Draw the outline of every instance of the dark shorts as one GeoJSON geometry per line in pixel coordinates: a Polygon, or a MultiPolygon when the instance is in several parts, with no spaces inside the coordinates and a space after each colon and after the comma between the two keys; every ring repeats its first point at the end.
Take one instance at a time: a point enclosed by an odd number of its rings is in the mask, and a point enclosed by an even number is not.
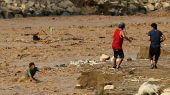
{"type": "Polygon", "coordinates": [[[149,53],[149,57],[152,61],[155,56],[155,61],[159,61],[158,60],[160,56],[161,50],[160,51],[160,46],[150,46],[149,53]]]}
{"type": "Polygon", "coordinates": [[[124,53],[122,49],[113,49],[114,53],[114,57],[117,58],[124,58],[124,53]]]}

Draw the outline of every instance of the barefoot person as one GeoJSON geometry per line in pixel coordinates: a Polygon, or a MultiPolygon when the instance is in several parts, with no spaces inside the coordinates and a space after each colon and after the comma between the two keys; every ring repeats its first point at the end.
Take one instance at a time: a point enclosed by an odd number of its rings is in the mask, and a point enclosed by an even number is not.
{"type": "Polygon", "coordinates": [[[161,49],[160,51],[161,43],[162,42],[165,40],[165,37],[162,32],[157,29],[157,24],[156,23],[152,23],[151,25],[152,29],[148,34],[149,37],[150,35],[150,40],[151,42],[149,52],[149,56],[151,64],[151,69],[156,69],[157,67],[157,63],[160,56],[160,53],[161,49]]]}
{"type": "Polygon", "coordinates": [[[119,69],[122,62],[124,58],[124,53],[122,47],[124,38],[131,42],[129,38],[128,40],[128,36],[127,38],[124,31],[125,27],[125,23],[121,22],[118,26],[118,27],[115,31],[113,37],[112,47],[114,52],[114,59],[113,68],[115,68],[119,69]],[[116,61],[119,56],[120,60],[118,64],[117,65],[116,61]]]}

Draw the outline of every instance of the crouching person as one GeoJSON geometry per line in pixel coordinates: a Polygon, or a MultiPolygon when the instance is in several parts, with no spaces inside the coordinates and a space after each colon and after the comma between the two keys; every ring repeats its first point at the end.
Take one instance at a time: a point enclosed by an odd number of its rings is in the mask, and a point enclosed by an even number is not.
{"type": "Polygon", "coordinates": [[[25,76],[22,76],[18,81],[18,82],[22,82],[23,81],[28,80],[32,82],[32,81],[37,82],[38,80],[34,78],[34,77],[37,72],[41,72],[45,73],[45,72],[41,70],[37,67],[35,66],[34,62],[30,62],[32,63],[29,63],[29,66],[27,70],[26,71],[25,76]]]}

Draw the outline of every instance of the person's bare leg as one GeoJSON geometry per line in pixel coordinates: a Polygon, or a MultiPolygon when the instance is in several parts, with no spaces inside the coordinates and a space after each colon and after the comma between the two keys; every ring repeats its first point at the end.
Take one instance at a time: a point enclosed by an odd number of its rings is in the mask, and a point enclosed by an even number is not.
{"type": "Polygon", "coordinates": [[[120,69],[122,63],[124,58],[121,58],[117,67],[117,69],[120,69]]]}
{"type": "Polygon", "coordinates": [[[117,64],[116,63],[117,58],[114,58],[113,68],[116,68],[117,64]]]}
{"type": "Polygon", "coordinates": [[[153,59],[150,60],[151,68],[152,69],[154,69],[154,63],[153,59]]]}

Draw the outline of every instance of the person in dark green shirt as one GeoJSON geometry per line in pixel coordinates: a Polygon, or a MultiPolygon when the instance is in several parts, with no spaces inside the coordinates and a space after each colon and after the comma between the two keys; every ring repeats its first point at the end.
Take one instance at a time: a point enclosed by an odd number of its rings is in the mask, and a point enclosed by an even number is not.
{"type": "Polygon", "coordinates": [[[35,76],[36,73],[40,71],[40,69],[39,68],[35,66],[34,62],[30,62],[32,63],[29,63],[29,67],[26,72],[26,78],[27,78],[31,81],[35,80],[34,76],[35,76]]]}

